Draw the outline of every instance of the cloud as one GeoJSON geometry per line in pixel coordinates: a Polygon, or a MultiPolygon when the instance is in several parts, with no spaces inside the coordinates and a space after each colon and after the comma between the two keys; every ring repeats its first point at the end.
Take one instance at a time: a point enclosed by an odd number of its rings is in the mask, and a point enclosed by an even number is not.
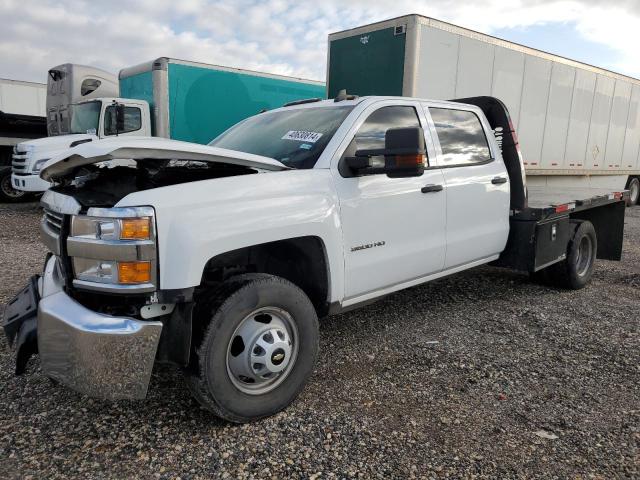
{"type": "Polygon", "coordinates": [[[327,34],[333,32],[409,13],[420,13],[487,33],[506,28],[538,26],[554,23],[566,25],[568,35],[609,46],[616,54],[610,64],[602,66],[640,77],[640,52],[630,39],[640,31],[640,2],[620,0],[613,5],[603,0],[486,0],[482,2],[462,2],[451,0],[416,1],[410,0],[381,1],[361,0],[342,1],[244,0],[142,0],[135,2],[120,0],[99,3],[82,0],[42,0],[35,8],[31,2],[4,0],[0,4],[0,17],[6,20],[0,32],[0,77],[45,81],[47,68],[66,62],[89,64],[114,72],[122,68],[163,56],[167,56],[317,79],[325,78],[327,34]]]}

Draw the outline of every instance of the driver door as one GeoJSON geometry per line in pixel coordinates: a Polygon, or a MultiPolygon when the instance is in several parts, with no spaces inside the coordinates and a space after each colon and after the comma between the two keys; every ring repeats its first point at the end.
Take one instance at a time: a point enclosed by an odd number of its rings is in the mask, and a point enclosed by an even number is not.
{"type": "MultiPolygon", "coordinates": [[[[412,102],[393,101],[374,104],[364,111],[351,132],[352,139],[338,162],[338,168],[333,170],[340,204],[345,256],[345,301],[359,297],[357,301],[376,296],[383,291],[391,291],[401,288],[409,282],[419,283],[420,278],[443,270],[445,255],[445,239],[446,195],[443,174],[439,168],[426,168],[422,176],[403,178],[389,178],[385,173],[362,176],[349,176],[344,167],[344,157],[353,156],[356,150],[384,148],[386,131],[391,128],[425,126],[426,122],[418,106],[412,102]]],[[[427,128],[426,132],[427,160],[436,156],[427,128]]]]}

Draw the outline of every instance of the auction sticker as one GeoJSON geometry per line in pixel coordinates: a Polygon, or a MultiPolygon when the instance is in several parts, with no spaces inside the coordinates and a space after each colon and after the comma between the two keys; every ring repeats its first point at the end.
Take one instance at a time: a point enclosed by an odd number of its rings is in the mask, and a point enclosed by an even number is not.
{"type": "Polygon", "coordinates": [[[307,131],[289,131],[281,138],[284,140],[290,140],[306,142],[310,143],[314,143],[318,141],[321,137],[322,133],[313,132],[307,131]]]}

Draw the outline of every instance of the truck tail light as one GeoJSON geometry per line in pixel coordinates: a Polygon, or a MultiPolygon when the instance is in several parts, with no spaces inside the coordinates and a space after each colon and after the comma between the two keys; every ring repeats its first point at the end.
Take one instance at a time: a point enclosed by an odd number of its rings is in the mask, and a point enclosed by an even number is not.
{"type": "Polygon", "coordinates": [[[555,208],[555,212],[558,213],[562,213],[570,210],[574,210],[577,204],[573,203],[569,203],[567,204],[557,205],[555,208]]]}

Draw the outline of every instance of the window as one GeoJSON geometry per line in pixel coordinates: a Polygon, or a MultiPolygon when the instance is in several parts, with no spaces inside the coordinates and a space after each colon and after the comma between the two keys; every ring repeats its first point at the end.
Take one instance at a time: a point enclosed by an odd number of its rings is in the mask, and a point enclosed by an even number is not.
{"type": "Polygon", "coordinates": [[[390,106],[378,109],[369,116],[362,125],[354,137],[355,145],[355,150],[372,149],[383,149],[385,146],[385,135],[387,130],[391,128],[421,127],[419,121],[415,108],[408,106],[390,106]]]}
{"type": "MultiPolygon", "coordinates": [[[[348,157],[353,157],[358,150],[385,149],[385,136],[388,129],[397,128],[420,127],[420,123],[415,108],[410,106],[389,106],[383,107],[371,113],[361,126],[345,151],[338,166],[339,171],[343,177],[350,177],[354,175],[354,172],[346,166],[344,159],[348,157]]],[[[379,167],[384,166],[385,162],[384,156],[374,156],[370,158],[370,165],[374,167],[379,167]]]]}
{"type": "Polygon", "coordinates": [[[93,92],[101,85],[101,81],[97,79],[86,79],[82,82],[81,87],[81,96],[85,96],[93,92]]]}
{"type": "MultiPolygon", "coordinates": [[[[141,109],[136,107],[124,107],[124,128],[117,132],[120,134],[132,132],[141,129],[141,109]]],[[[104,126],[104,131],[105,135],[116,135],[116,107],[114,106],[109,106],[105,109],[104,126]]]]}
{"type": "Polygon", "coordinates": [[[442,151],[444,165],[465,165],[484,162],[491,160],[491,155],[486,137],[481,122],[475,113],[468,111],[438,108],[428,108],[435,124],[435,128],[438,135],[442,151]]]}
{"type": "Polygon", "coordinates": [[[279,161],[289,167],[300,169],[313,168],[324,149],[346,117],[352,111],[352,106],[332,106],[324,107],[295,108],[263,113],[253,116],[231,128],[208,144],[212,146],[265,156],[279,161]]]}
{"type": "MultiPolygon", "coordinates": [[[[71,105],[70,115],[71,119],[70,126],[70,133],[75,134],[96,134],[97,132],[102,102],[98,101],[89,102],[71,105]]],[[[61,132],[63,132],[66,124],[66,110],[60,107],[60,118],[61,132]]]]}

